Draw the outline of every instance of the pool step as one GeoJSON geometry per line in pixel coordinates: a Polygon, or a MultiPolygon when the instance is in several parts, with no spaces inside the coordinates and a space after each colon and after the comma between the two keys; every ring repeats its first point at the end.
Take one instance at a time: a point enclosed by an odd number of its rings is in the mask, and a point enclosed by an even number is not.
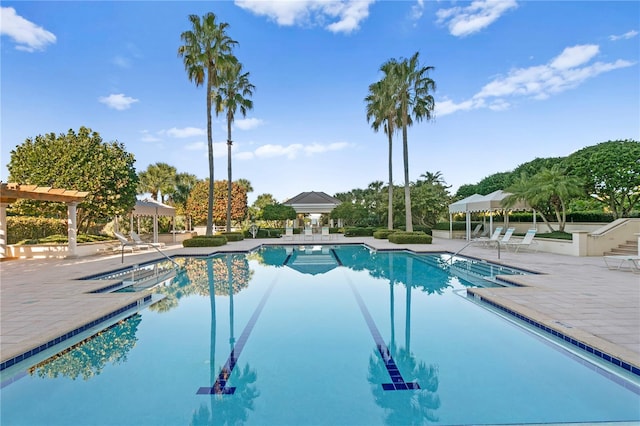
{"type": "Polygon", "coordinates": [[[616,255],[638,255],[639,253],[638,242],[633,240],[629,240],[622,244],[621,244],[616,248],[611,249],[611,250],[604,253],[603,255],[607,256],[616,255]]]}

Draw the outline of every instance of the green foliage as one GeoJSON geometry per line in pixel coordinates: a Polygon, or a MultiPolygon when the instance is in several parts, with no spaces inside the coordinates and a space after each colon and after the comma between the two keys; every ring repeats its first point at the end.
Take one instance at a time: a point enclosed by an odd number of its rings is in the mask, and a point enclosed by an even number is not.
{"type": "Polygon", "coordinates": [[[216,236],[196,236],[192,238],[183,241],[183,247],[215,247],[225,245],[227,242],[226,236],[218,235],[216,236]]]}
{"type": "MultiPolygon", "coordinates": [[[[280,238],[285,232],[284,228],[259,228],[255,238],[280,238]]],[[[243,231],[244,238],[249,239],[253,238],[253,237],[249,229],[243,231]]],[[[301,232],[297,229],[294,229],[294,234],[298,234],[301,232]]]]}
{"type": "Polygon", "coordinates": [[[383,230],[378,230],[373,233],[373,237],[376,239],[387,239],[389,235],[397,231],[398,230],[394,230],[382,229],[383,230]]]}
{"type": "Polygon", "coordinates": [[[145,171],[141,171],[138,175],[139,180],[138,187],[138,193],[150,193],[152,198],[157,201],[159,200],[158,196],[160,195],[160,201],[164,203],[166,194],[174,192],[176,183],[176,168],[166,163],[159,162],[148,166],[145,171]]]}
{"type": "MultiPolygon", "coordinates": [[[[22,240],[16,243],[18,245],[45,244],[68,244],[68,236],[61,234],[55,234],[43,238],[33,239],[28,239],[22,240]]],[[[76,238],[76,243],[87,243],[113,240],[114,238],[107,236],[95,235],[79,234],[76,238]]]]}
{"type": "MultiPolygon", "coordinates": [[[[89,192],[89,194],[77,208],[78,230],[86,230],[93,223],[129,212],[135,205],[138,179],[134,167],[134,156],[126,152],[123,144],[116,142],[105,143],[97,132],[82,126],[77,133],[70,129],[67,134],[56,135],[51,133],[30,138],[11,152],[11,158],[8,165],[9,181],[25,184],[29,184],[89,192]]],[[[66,206],[62,203],[51,203],[26,200],[20,200],[12,206],[12,210],[18,214],[66,217],[66,206]]]]}
{"type": "Polygon", "coordinates": [[[343,202],[333,209],[330,214],[330,217],[334,219],[342,219],[347,226],[356,226],[368,223],[369,213],[366,207],[360,204],[355,204],[351,202],[343,202]]]}
{"type": "Polygon", "coordinates": [[[557,231],[553,231],[555,232],[545,233],[538,233],[536,234],[536,238],[550,238],[555,239],[572,240],[572,233],[563,232],[557,231]]]}
{"type": "Polygon", "coordinates": [[[572,175],[580,177],[584,182],[584,188],[587,194],[593,194],[595,198],[609,207],[615,218],[626,217],[631,211],[640,209],[640,142],[632,140],[617,140],[604,142],[596,145],[587,147],[575,152],[565,159],[564,165],[572,175]]]}
{"type": "Polygon", "coordinates": [[[276,204],[265,205],[262,210],[262,220],[272,220],[276,221],[291,220],[295,219],[297,217],[297,213],[293,207],[278,203],[274,203],[276,204]]]}
{"type": "MultiPolygon", "coordinates": [[[[208,209],[208,195],[209,185],[208,180],[201,180],[192,189],[187,201],[186,208],[187,212],[192,218],[195,225],[202,225],[206,224],[208,209]]],[[[216,224],[224,224],[226,220],[227,194],[227,181],[214,181],[214,204],[213,217],[216,224]]],[[[247,196],[244,187],[233,181],[232,188],[232,205],[231,218],[234,220],[241,220],[246,217],[247,209],[247,196]]]]}
{"type": "Polygon", "coordinates": [[[373,236],[373,234],[377,229],[373,227],[345,227],[344,232],[344,237],[366,236],[373,236]]]}
{"type": "MultiPolygon", "coordinates": [[[[453,221],[451,230],[456,231],[466,231],[466,222],[462,221],[453,221]]],[[[434,225],[433,229],[438,230],[443,230],[450,231],[450,222],[439,222],[434,225]]],[[[479,224],[483,222],[481,222],[471,221],[471,229],[473,229],[479,224]]]]}
{"type": "Polygon", "coordinates": [[[389,242],[397,244],[432,244],[432,236],[426,234],[423,232],[417,231],[415,232],[396,232],[389,235],[388,238],[389,242]]]}
{"type": "Polygon", "coordinates": [[[60,234],[66,234],[67,230],[67,221],[60,219],[20,216],[7,216],[7,244],[14,244],[24,240],[37,240],[51,235],[60,234]]]}
{"type": "Polygon", "coordinates": [[[221,235],[225,237],[229,242],[234,241],[240,241],[244,240],[244,234],[241,232],[221,232],[215,235],[221,235]]]}

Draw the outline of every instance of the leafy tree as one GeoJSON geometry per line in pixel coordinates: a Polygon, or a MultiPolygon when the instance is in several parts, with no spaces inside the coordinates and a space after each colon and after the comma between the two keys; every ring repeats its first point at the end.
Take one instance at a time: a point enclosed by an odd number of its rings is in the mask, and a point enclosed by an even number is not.
{"type": "Polygon", "coordinates": [[[478,193],[477,186],[478,185],[472,184],[464,184],[459,187],[454,197],[457,200],[463,199],[472,195],[478,193]]]}
{"type": "Polygon", "coordinates": [[[219,73],[223,67],[234,59],[231,53],[233,46],[238,43],[225,34],[228,27],[227,23],[216,23],[216,16],[212,13],[208,13],[201,18],[196,15],[190,15],[189,20],[193,29],[181,33],[181,40],[185,43],[178,48],[178,55],[182,57],[189,80],[194,82],[198,86],[206,84],[207,130],[209,171],[209,179],[206,235],[212,235],[213,223],[214,179],[214,165],[212,131],[212,122],[211,109],[214,92],[220,85],[219,73]]]}
{"type": "Polygon", "coordinates": [[[414,220],[420,225],[432,227],[439,221],[446,216],[451,198],[448,192],[448,187],[440,172],[433,173],[427,172],[421,176],[423,180],[418,180],[412,188],[412,213],[414,220]]]}
{"type": "Polygon", "coordinates": [[[476,192],[482,195],[486,195],[498,190],[503,190],[509,186],[513,183],[514,177],[511,172],[501,172],[490,175],[484,178],[476,185],[476,192]]]}
{"type": "MultiPolygon", "coordinates": [[[[92,223],[126,213],[135,206],[138,180],[134,166],[134,156],[126,151],[123,144],[116,142],[104,142],[99,134],[86,127],[80,127],[79,131],[70,130],[65,134],[56,135],[51,133],[26,139],[24,143],[12,151],[8,166],[9,180],[20,183],[90,192],[88,196],[79,204],[77,212],[78,229],[84,233],[92,223]]],[[[27,212],[41,216],[66,216],[66,206],[61,203],[32,202],[28,200],[21,200],[14,204],[12,210],[19,214],[27,212]]]]}
{"type": "Polygon", "coordinates": [[[175,189],[176,177],[176,168],[166,163],[160,162],[148,166],[145,171],[141,171],[138,175],[139,180],[138,189],[138,193],[150,193],[152,198],[157,201],[160,193],[160,201],[164,203],[165,201],[165,196],[170,193],[175,189]]]}
{"type": "Polygon", "coordinates": [[[251,218],[255,220],[258,219],[262,219],[263,210],[265,206],[273,204],[277,204],[277,200],[272,196],[274,195],[266,193],[258,195],[252,206],[249,207],[249,214],[251,218]]]}
{"type": "Polygon", "coordinates": [[[231,131],[236,112],[239,108],[243,117],[245,117],[248,110],[253,109],[253,103],[248,97],[252,96],[255,86],[249,82],[249,72],[242,73],[242,64],[236,60],[228,63],[221,69],[221,81],[215,101],[216,105],[216,115],[221,111],[226,111],[227,128],[228,168],[228,175],[226,225],[228,233],[231,229],[232,189],[232,167],[231,152],[232,144],[231,131]]]}
{"type": "Polygon", "coordinates": [[[185,173],[177,173],[175,179],[175,187],[172,192],[168,192],[169,198],[173,205],[180,209],[185,210],[187,200],[192,189],[198,181],[197,177],[193,174],[185,173]]]}
{"type": "MultiPolygon", "coordinates": [[[[201,180],[192,189],[187,202],[187,212],[192,218],[196,225],[201,225],[206,223],[208,212],[208,190],[209,184],[207,180],[201,180]]],[[[241,220],[246,216],[247,210],[247,200],[246,193],[243,187],[234,182],[232,186],[232,220],[241,220]]],[[[226,199],[226,193],[227,181],[215,181],[215,191],[216,201],[213,216],[216,224],[221,224],[225,223],[226,217],[226,203],[222,202],[226,199]]]]}
{"type": "Polygon", "coordinates": [[[408,164],[409,160],[407,127],[413,124],[411,120],[420,121],[424,119],[431,121],[436,102],[430,93],[436,89],[435,81],[428,77],[429,72],[433,70],[433,66],[421,66],[418,51],[411,58],[398,61],[392,58],[380,68],[387,71],[382,84],[390,86],[387,93],[391,93],[399,113],[403,139],[403,157],[405,186],[404,187],[405,199],[406,231],[413,232],[410,187],[408,164]]]}
{"type": "Polygon", "coordinates": [[[254,190],[250,181],[246,179],[242,178],[236,180],[237,184],[244,188],[246,193],[248,194],[254,191],[254,190]]]}
{"type": "Polygon", "coordinates": [[[278,221],[293,220],[297,218],[297,214],[294,208],[290,206],[278,203],[274,203],[276,204],[265,205],[262,210],[262,219],[268,221],[278,221]]]}
{"type": "Polygon", "coordinates": [[[362,205],[348,202],[343,202],[332,210],[330,213],[330,217],[334,219],[342,219],[346,226],[366,225],[368,221],[369,215],[367,208],[362,205]]]}
{"type": "Polygon", "coordinates": [[[522,174],[520,180],[506,190],[513,194],[505,199],[505,207],[513,206],[519,200],[525,201],[534,208],[539,210],[544,221],[552,232],[554,231],[545,215],[541,212],[544,212],[546,202],[550,205],[552,210],[559,225],[559,231],[564,232],[566,221],[566,211],[568,200],[581,194],[581,182],[573,176],[567,175],[557,164],[549,169],[544,168],[538,173],[529,179],[526,174],[522,174]]]}
{"type": "MultiPolygon", "coordinates": [[[[377,133],[382,127],[388,138],[388,172],[389,176],[388,181],[388,219],[387,224],[389,230],[393,229],[393,176],[392,157],[393,135],[397,128],[397,124],[401,121],[398,116],[398,112],[395,101],[394,94],[390,92],[392,86],[386,83],[382,80],[369,85],[369,93],[365,99],[367,115],[367,122],[372,122],[372,128],[377,133]]],[[[386,76],[390,74],[391,63],[387,62],[380,68],[386,76]]]]}
{"type": "Polygon", "coordinates": [[[584,148],[572,154],[565,159],[564,165],[571,174],[583,180],[586,193],[608,206],[615,218],[621,218],[629,215],[631,211],[640,209],[640,142],[632,140],[616,140],[602,143],[584,148]]]}

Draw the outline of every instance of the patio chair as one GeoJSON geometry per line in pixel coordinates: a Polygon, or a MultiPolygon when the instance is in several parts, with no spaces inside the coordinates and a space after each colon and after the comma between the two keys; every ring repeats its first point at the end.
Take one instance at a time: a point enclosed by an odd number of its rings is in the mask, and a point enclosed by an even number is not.
{"type": "Polygon", "coordinates": [[[606,265],[610,270],[624,270],[631,271],[635,273],[640,273],[640,255],[608,255],[603,257],[606,265]]]}
{"type": "Polygon", "coordinates": [[[119,233],[114,231],[114,234],[120,242],[121,246],[121,257],[122,263],[124,260],[124,250],[128,248],[132,251],[143,249],[148,249],[150,246],[144,243],[143,244],[139,244],[133,241],[129,241],[125,236],[119,233]]]}
{"type": "Polygon", "coordinates": [[[491,242],[498,241],[499,238],[502,231],[503,227],[496,227],[493,233],[490,238],[482,237],[472,239],[472,242],[476,242],[481,244],[483,245],[487,245],[491,243],[491,242]]]}
{"type": "Polygon", "coordinates": [[[147,242],[143,241],[139,235],[134,231],[130,231],[130,235],[134,243],[138,244],[140,246],[147,245],[151,247],[163,248],[166,245],[163,243],[155,243],[147,242]]]}
{"type": "Polygon", "coordinates": [[[483,225],[479,223],[471,233],[471,238],[477,238],[481,236],[481,230],[483,225]]]}
{"type": "Polygon", "coordinates": [[[330,239],[331,237],[329,231],[329,227],[322,227],[321,240],[325,238],[330,239]]]}
{"type": "Polygon", "coordinates": [[[521,240],[515,241],[510,241],[503,243],[507,249],[513,248],[515,253],[521,248],[528,248],[533,245],[537,245],[536,241],[533,240],[537,231],[536,229],[529,229],[525,235],[521,240]]]}
{"type": "Polygon", "coordinates": [[[294,233],[293,232],[293,228],[291,227],[286,227],[285,229],[285,233],[283,237],[285,239],[289,239],[293,240],[294,233]]]}
{"type": "Polygon", "coordinates": [[[505,233],[501,239],[497,240],[499,245],[504,245],[506,246],[509,242],[515,229],[514,227],[509,227],[505,232],[505,233]]]}
{"type": "Polygon", "coordinates": [[[313,239],[313,237],[312,228],[309,227],[304,229],[304,239],[306,240],[308,236],[312,241],[313,239]]]}

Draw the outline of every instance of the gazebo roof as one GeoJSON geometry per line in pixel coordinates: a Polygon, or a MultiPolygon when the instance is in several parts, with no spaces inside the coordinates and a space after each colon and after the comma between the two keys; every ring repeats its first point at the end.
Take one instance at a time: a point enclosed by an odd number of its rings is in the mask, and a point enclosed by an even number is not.
{"type": "Polygon", "coordinates": [[[132,213],[135,216],[175,216],[175,208],[152,199],[146,199],[142,200],[137,200],[135,207],[132,213]]]}
{"type": "Polygon", "coordinates": [[[342,204],[340,200],[323,192],[309,191],[311,192],[303,192],[284,202],[283,204],[293,207],[297,213],[328,213],[340,204],[342,204]]]}
{"type": "Polygon", "coordinates": [[[90,192],[79,191],[48,187],[33,185],[29,185],[14,183],[0,183],[0,203],[13,203],[20,199],[26,199],[55,202],[81,202],[90,192]]]}

